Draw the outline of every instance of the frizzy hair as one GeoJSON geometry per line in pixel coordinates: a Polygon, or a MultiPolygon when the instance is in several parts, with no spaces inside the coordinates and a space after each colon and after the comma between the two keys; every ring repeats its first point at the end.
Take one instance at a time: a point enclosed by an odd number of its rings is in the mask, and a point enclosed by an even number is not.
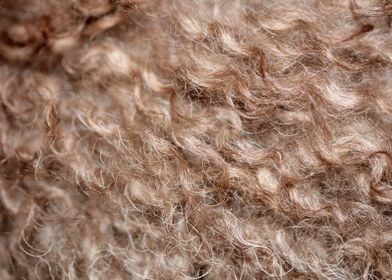
{"type": "Polygon", "coordinates": [[[3,0],[0,7],[0,279],[373,279],[392,279],[392,38],[391,27],[392,5],[389,0],[301,0],[215,0],[179,1],[175,0],[3,0]]]}

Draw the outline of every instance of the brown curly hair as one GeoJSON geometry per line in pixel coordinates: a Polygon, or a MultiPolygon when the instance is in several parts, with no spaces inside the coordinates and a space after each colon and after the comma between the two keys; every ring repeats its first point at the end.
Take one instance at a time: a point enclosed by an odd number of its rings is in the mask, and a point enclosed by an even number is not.
{"type": "Polygon", "coordinates": [[[391,28],[392,2],[385,0],[273,0],[112,0],[3,0],[0,7],[0,279],[16,279],[392,279],[392,33],[391,28]]]}

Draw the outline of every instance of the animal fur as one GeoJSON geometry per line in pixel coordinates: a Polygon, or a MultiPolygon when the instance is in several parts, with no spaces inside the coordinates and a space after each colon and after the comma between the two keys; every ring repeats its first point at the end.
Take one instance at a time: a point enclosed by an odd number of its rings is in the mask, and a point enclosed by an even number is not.
{"type": "Polygon", "coordinates": [[[392,3],[386,0],[193,0],[2,0],[0,4],[0,138],[0,279],[353,279],[392,279],[392,3]]]}

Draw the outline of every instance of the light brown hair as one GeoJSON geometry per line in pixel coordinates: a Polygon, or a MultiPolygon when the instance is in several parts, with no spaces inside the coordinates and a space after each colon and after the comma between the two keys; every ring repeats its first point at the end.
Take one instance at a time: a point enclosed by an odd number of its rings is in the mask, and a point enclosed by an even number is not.
{"type": "Polygon", "coordinates": [[[392,279],[392,64],[391,1],[291,0],[203,0],[189,1],[167,0],[66,0],[5,0],[0,3],[0,161],[0,279],[17,279],[392,279]]]}

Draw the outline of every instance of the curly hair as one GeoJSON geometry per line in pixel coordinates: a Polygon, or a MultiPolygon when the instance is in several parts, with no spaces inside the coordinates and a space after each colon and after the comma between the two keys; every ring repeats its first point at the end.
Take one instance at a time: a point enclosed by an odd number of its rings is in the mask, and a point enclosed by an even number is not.
{"type": "Polygon", "coordinates": [[[380,279],[392,279],[392,3],[388,0],[194,0],[2,0],[0,7],[0,279],[380,279]]]}

